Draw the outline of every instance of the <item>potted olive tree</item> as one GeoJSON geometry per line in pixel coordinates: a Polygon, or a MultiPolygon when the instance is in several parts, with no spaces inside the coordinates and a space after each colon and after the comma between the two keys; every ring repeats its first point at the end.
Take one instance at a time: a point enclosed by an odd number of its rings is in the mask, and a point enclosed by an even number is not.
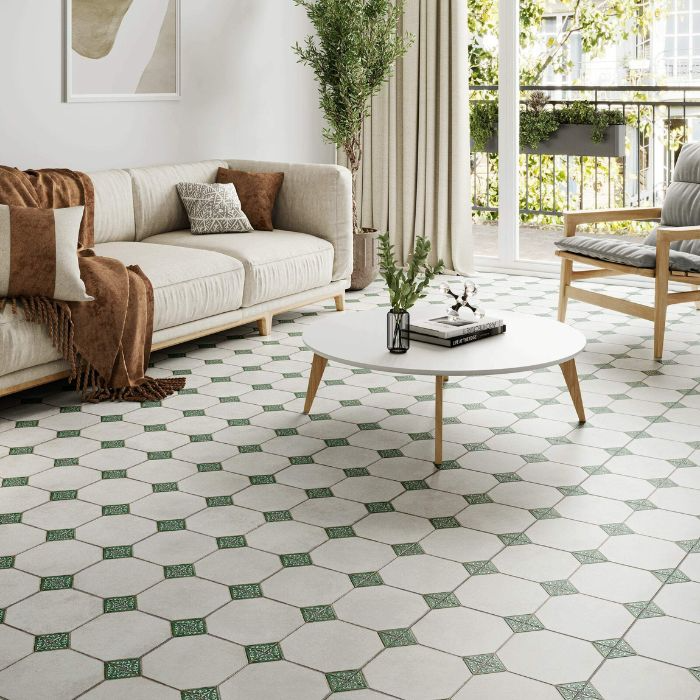
{"type": "Polygon", "coordinates": [[[362,159],[362,134],[363,122],[370,112],[371,101],[391,75],[396,61],[405,54],[413,40],[412,34],[402,34],[400,28],[404,7],[404,0],[295,0],[296,4],[304,7],[317,35],[307,37],[303,45],[297,44],[293,48],[300,61],[312,69],[319,86],[320,104],[327,126],[324,130],[324,138],[345,153],[352,178],[354,267],[351,282],[351,289],[362,289],[376,278],[378,271],[376,249],[377,231],[373,229],[362,229],[358,220],[357,203],[357,175],[362,159]]]}

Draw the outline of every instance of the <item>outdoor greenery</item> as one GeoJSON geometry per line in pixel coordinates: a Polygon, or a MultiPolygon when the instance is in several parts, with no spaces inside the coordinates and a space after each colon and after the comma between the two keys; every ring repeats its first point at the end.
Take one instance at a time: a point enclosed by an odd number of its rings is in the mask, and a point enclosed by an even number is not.
{"type": "Polygon", "coordinates": [[[444,263],[440,258],[434,266],[430,266],[427,262],[431,249],[431,243],[426,237],[417,236],[413,253],[409,256],[408,263],[405,268],[398,265],[394,252],[394,247],[387,232],[379,236],[379,248],[380,272],[388,287],[391,307],[394,312],[406,311],[414,305],[417,300],[426,296],[425,290],[433,279],[444,271],[444,263]]]}
{"type": "Polygon", "coordinates": [[[296,4],[305,8],[316,35],[307,37],[302,45],[297,43],[293,48],[300,62],[312,68],[319,86],[320,104],[327,125],[324,131],[325,139],[344,151],[352,175],[353,191],[353,225],[355,233],[360,232],[357,213],[356,192],[357,173],[362,161],[362,126],[370,111],[371,100],[391,76],[396,60],[405,54],[413,41],[413,36],[401,30],[405,0],[294,0],[296,4]]]}

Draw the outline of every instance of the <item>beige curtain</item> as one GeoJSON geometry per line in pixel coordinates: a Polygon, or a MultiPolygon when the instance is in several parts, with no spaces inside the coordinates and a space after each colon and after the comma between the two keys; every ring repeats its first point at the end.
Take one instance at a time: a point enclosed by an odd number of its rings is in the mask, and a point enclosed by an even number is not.
{"type": "Polygon", "coordinates": [[[468,96],[467,0],[407,0],[402,29],[415,35],[415,42],[405,57],[397,63],[395,74],[372,104],[372,112],[366,123],[363,136],[364,156],[358,182],[358,196],[362,225],[390,232],[396,248],[397,257],[404,262],[413,248],[416,235],[425,235],[430,239],[435,256],[444,260],[448,270],[464,273],[471,273],[473,262],[470,202],[468,96]]]}

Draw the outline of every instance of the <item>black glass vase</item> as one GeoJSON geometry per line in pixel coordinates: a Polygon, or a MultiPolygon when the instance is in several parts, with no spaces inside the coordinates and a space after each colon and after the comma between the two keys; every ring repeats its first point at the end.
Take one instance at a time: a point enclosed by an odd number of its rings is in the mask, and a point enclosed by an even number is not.
{"type": "Polygon", "coordinates": [[[387,349],[392,353],[405,353],[409,349],[410,343],[409,327],[410,323],[410,316],[408,312],[404,310],[397,311],[391,310],[387,313],[387,349]]]}

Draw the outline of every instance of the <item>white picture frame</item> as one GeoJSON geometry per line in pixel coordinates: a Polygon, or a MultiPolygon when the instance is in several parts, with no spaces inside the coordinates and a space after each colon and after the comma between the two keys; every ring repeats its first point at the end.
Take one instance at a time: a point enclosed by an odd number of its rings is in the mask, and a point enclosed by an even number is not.
{"type": "MultiPolygon", "coordinates": [[[[64,45],[65,49],[64,58],[64,102],[71,103],[111,102],[142,101],[165,101],[179,100],[181,96],[181,0],[175,0],[175,61],[175,91],[171,93],[101,93],[76,93],[74,76],[75,56],[72,46],[72,36],[73,0],[64,0],[64,45]]],[[[134,0],[134,2],[151,2],[151,0],[134,0]]]]}

